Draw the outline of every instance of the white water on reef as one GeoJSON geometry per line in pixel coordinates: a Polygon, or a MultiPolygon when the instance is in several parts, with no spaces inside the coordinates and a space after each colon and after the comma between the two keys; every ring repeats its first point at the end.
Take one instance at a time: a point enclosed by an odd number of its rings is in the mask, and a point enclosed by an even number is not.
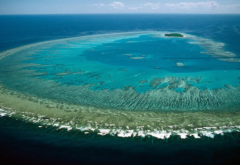
{"type": "Polygon", "coordinates": [[[181,139],[186,139],[191,136],[197,139],[204,137],[214,138],[217,135],[224,135],[224,133],[240,132],[240,125],[230,126],[226,126],[204,127],[194,128],[194,126],[190,124],[188,129],[175,129],[179,126],[175,125],[171,125],[164,129],[154,128],[148,125],[146,126],[142,126],[140,125],[133,129],[126,126],[125,127],[117,126],[114,124],[103,123],[103,120],[99,123],[95,122],[93,125],[93,121],[88,121],[88,126],[80,126],[72,121],[68,122],[64,121],[59,118],[47,118],[44,116],[38,115],[37,118],[35,114],[25,113],[24,112],[20,115],[10,109],[5,108],[9,110],[0,109],[0,117],[13,117],[17,119],[21,119],[21,120],[35,123],[39,124],[39,130],[43,127],[47,128],[49,125],[54,126],[56,130],[61,129],[66,129],[68,132],[74,130],[74,131],[78,130],[79,131],[84,132],[84,134],[95,133],[98,135],[104,136],[106,135],[117,136],[123,138],[136,137],[140,137],[144,138],[150,136],[160,139],[164,140],[176,135],[180,136],[181,139]],[[100,124],[102,126],[99,128],[100,124]],[[21,116],[21,118],[18,117],[21,116]]]}
{"type": "Polygon", "coordinates": [[[161,139],[168,138],[172,135],[180,135],[183,139],[188,136],[201,137],[198,135],[212,137],[217,134],[232,131],[239,131],[240,122],[238,118],[239,114],[240,97],[239,74],[239,60],[235,54],[225,50],[222,43],[184,33],[185,38],[170,38],[164,37],[165,32],[134,32],[96,35],[51,41],[28,45],[0,53],[1,73],[1,106],[12,108],[7,111],[1,109],[1,116],[20,116],[26,120],[44,125],[53,125],[60,129],[66,129],[70,131],[75,128],[85,132],[99,130],[98,135],[118,135],[119,137],[144,136],[150,135],[161,139]],[[170,50],[174,51],[175,49],[180,51],[169,54],[170,50]]]}

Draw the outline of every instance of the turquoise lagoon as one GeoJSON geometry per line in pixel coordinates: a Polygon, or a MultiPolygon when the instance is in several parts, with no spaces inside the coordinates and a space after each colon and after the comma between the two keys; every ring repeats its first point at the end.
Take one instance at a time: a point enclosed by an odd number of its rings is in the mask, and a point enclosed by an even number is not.
{"type": "Polygon", "coordinates": [[[185,36],[184,38],[170,37],[165,37],[166,31],[139,31],[133,32],[110,33],[46,41],[22,46],[5,51],[0,54],[1,98],[1,116],[7,115],[43,125],[53,125],[56,129],[79,130],[87,134],[95,131],[99,135],[109,134],[113,136],[126,137],[139,136],[144,137],[150,135],[162,139],[168,138],[172,135],[179,135],[183,139],[190,135],[198,138],[205,136],[213,138],[218,134],[231,131],[240,131],[239,109],[240,103],[240,60],[236,54],[227,50],[224,43],[186,33],[178,32],[185,36]]]}

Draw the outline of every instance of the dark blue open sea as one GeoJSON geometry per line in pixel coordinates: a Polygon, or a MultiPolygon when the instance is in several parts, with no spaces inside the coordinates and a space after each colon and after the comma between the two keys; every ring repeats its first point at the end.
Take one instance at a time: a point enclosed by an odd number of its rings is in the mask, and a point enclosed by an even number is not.
{"type": "Polygon", "coordinates": [[[25,164],[123,164],[141,165],[158,164],[232,164],[240,163],[240,15],[163,15],[143,14],[93,15],[12,15],[0,16],[0,164],[20,163],[25,164]]]}

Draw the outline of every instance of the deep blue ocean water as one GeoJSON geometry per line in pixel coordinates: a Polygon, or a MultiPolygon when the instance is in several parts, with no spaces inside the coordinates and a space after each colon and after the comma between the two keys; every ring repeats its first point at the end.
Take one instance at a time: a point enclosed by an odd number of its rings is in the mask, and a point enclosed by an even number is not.
{"type": "MultiPolygon", "coordinates": [[[[194,86],[204,89],[225,88],[224,84],[235,86],[239,85],[239,62],[229,62],[218,60],[212,55],[199,53],[206,51],[207,44],[205,47],[188,43],[188,41],[181,38],[162,39],[145,34],[137,38],[118,39],[113,42],[109,42],[94,46],[94,50],[85,49],[80,55],[78,48],[74,52],[74,47],[80,43],[70,41],[69,44],[74,56],[68,57],[69,50],[64,49],[66,45],[57,44],[53,47],[40,50],[28,59],[23,59],[23,64],[34,63],[49,66],[43,67],[31,66],[27,68],[41,73],[47,72],[52,74],[42,75],[42,79],[51,80],[67,85],[102,84],[91,86],[92,91],[106,89],[113,90],[127,86],[134,86],[139,93],[143,93],[156,87],[149,87],[150,81],[154,79],[162,68],[173,75],[183,73],[183,77],[187,75],[202,76],[201,71],[220,71],[207,75],[212,79],[204,79],[202,83],[189,82],[194,86]],[[88,68],[82,76],[74,75],[66,75],[59,79],[57,73],[76,72],[81,72],[87,67],[79,62],[86,59],[105,68],[101,70],[88,68]],[[147,72],[140,77],[119,81],[119,76],[115,73],[120,73],[124,76],[132,77],[143,70],[147,72]],[[59,55],[53,53],[53,49],[60,50],[62,57],[52,58],[44,58],[44,54],[59,55]],[[128,57],[129,53],[133,57],[144,57],[144,60],[134,60],[128,57]],[[176,62],[183,62],[187,67],[176,67],[176,62]],[[103,78],[89,74],[88,72],[97,72],[103,78]],[[216,74],[223,70],[230,72],[222,75],[216,74]],[[139,84],[140,80],[147,80],[147,83],[139,84]],[[60,66],[67,59],[65,67],[60,66]],[[110,75],[104,75],[106,70],[110,75]],[[60,67],[52,66],[57,63],[60,67]],[[128,75],[125,70],[130,71],[128,75]],[[219,83],[216,78],[221,79],[219,83]],[[116,51],[119,47],[123,48],[116,51]]],[[[0,150],[5,160],[14,158],[23,162],[33,163],[32,153],[36,153],[36,158],[48,163],[61,160],[66,164],[68,159],[71,163],[96,164],[124,163],[129,164],[158,164],[162,161],[166,164],[186,163],[191,164],[196,163],[195,159],[201,164],[205,163],[218,164],[232,163],[236,160],[240,150],[238,135],[231,137],[232,135],[218,138],[212,141],[208,139],[198,141],[190,140],[183,142],[176,139],[170,142],[160,142],[156,144],[149,140],[143,142],[142,139],[133,140],[129,138],[122,140],[113,139],[106,137],[94,139],[95,135],[79,136],[76,140],[73,135],[66,136],[66,132],[57,132],[51,135],[47,129],[38,132],[30,123],[18,123],[7,117],[0,118],[2,136],[0,150]],[[23,154],[18,155],[14,150],[20,151],[26,143],[23,154]],[[53,153],[48,156],[43,152],[48,149],[53,153]],[[226,160],[221,156],[227,153],[226,160]],[[66,157],[66,159],[59,159],[59,156],[66,157]],[[173,157],[177,157],[176,161],[172,161],[173,157]],[[28,141],[23,139],[28,136],[28,141]],[[167,153],[162,152],[168,149],[167,153]],[[85,156],[77,156],[82,154],[85,156]]],[[[0,51],[6,50],[20,46],[39,42],[66,38],[116,33],[151,31],[179,32],[207,39],[224,44],[224,50],[235,54],[234,60],[240,58],[240,15],[153,15],[50,15],[0,16],[0,51]]],[[[1,72],[1,83],[5,83],[12,89],[35,94],[37,89],[20,88],[14,84],[14,80],[6,78],[10,74],[1,72]]],[[[8,57],[0,65],[5,68],[14,63],[14,58],[8,57]],[[11,63],[6,61],[11,58],[11,63]]],[[[179,93],[183,93],[184,89],[171,87],[179,93]]],[[[161,82],[157,87],[164,88],[166,84],[161,82]]],[[[44,92],[39,95],[45,96],[44,92]]]]}
{"type": "Polygon", "coordinates": [[[142,30],[178,31],[186,32],[207,38],[226,43],[227,48],[229,48],[235,53],[239,52],[240,50],[238,46],[239,22],[239,15],[161,15],[154,15],[150,14],[144,15],[129,15],[124,15],[37,15],[33,16],[29,15],[19,16],[1,16],[0,36],[1,36],[1,45],[0,49],[4,50],[18,46],[41,41],[86,35],[99,33],[114,32],[121,32],[142,30]]]}

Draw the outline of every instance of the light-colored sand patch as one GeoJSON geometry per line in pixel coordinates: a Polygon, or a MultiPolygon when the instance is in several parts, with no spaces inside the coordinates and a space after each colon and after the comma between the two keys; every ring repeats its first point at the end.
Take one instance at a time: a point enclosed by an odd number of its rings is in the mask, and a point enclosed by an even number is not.
{"type": "Polygon", "coordinates": [[[126,56],[132,56],[132,54],[123,54],[126,56]]]}
{"type": "Polygon", "coordinates": [[[219,60],[229,62],[240,62],[240,58],[219,58],[219,60]]]}
{"type": "Polygon", "coordinates": [[[146,59],[145,58],[145,57],[128,57],[134,60],[146,59]]]}
{"type": "Polygon", "coordinates": [[[176,66],[181,67],[185,66],[185,64],[181,62],[177,62],[176,65],[176,66]]]}

